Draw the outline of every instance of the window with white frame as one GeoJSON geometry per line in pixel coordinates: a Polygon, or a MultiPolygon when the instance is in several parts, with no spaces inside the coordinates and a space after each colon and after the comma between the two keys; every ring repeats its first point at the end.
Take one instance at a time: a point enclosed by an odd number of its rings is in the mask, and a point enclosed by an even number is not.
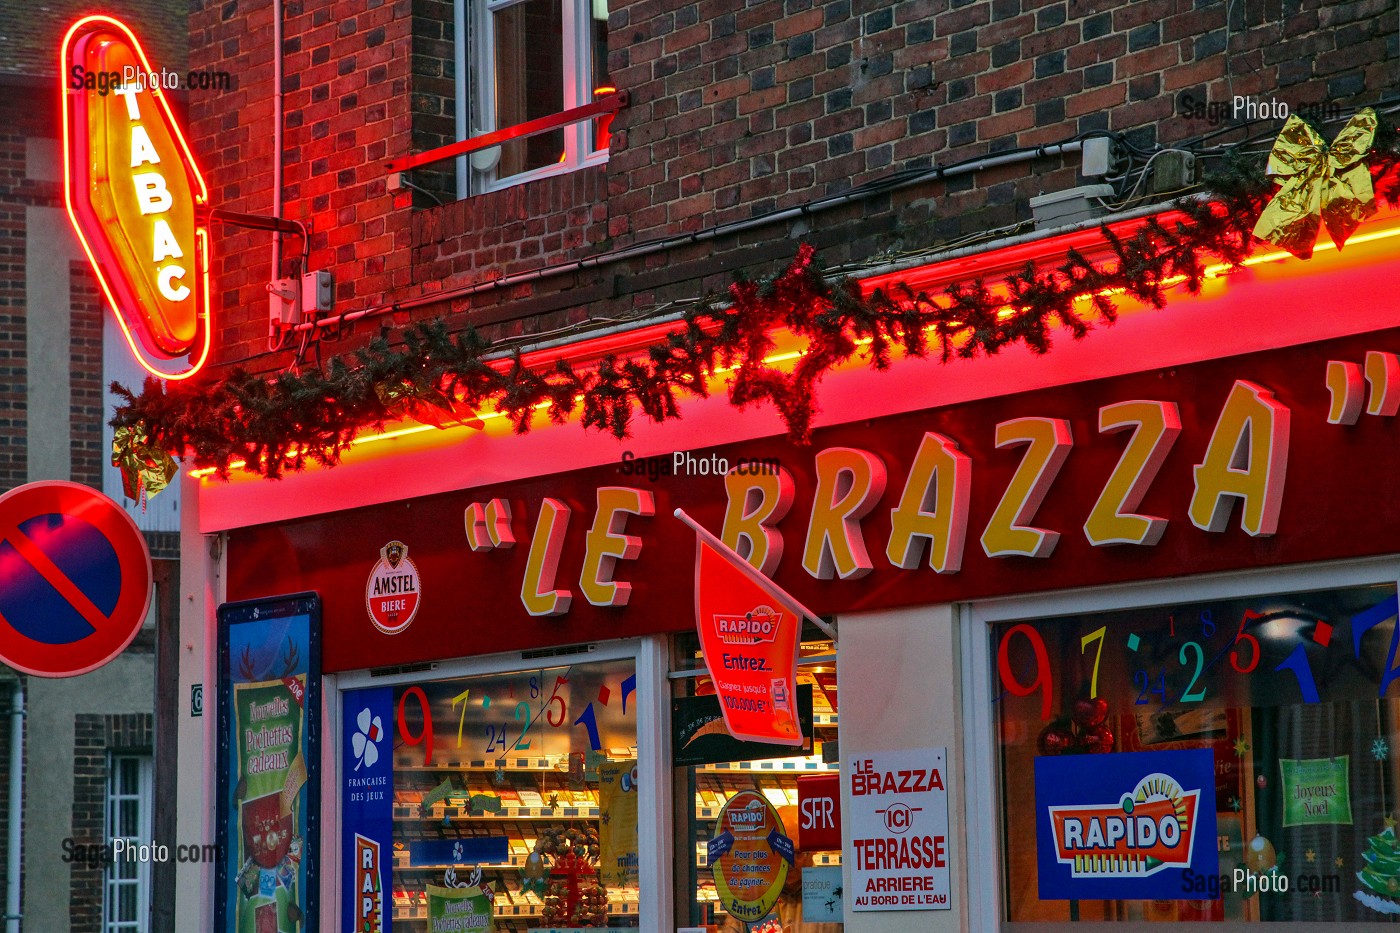
{"type": "MultiPolygon", "coordinates": [[[[106,834],[109,844],[121,839],[135,846],[151,844],[153,788],[153,763],[150,754],[113,754],[109,760],[106,808],[106,834]]],[[[150,926],[150,875],[148,862],[119,856],[106,867],[103,932],[108,933],[148,933],[150,926]]]]}
{"type": "MultiPolygon", "coordinates": [[[[463,44],[469,57],[457,64],[472,82],[467,127],[458,129],[463,138],[503,129],[579,107],[613,91],[607,75],[607,0],[459,0],[459,16],[469,9],[471,40],[463,44]]],[[[515,139],[471,156],[471,191],[492,190],[604,161],[607,156],[609,114],[528,137],[515,139]]]]}

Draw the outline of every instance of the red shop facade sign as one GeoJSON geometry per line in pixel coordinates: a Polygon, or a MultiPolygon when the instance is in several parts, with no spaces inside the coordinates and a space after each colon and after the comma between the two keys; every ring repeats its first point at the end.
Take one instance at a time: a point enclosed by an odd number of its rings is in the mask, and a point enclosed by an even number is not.
{"type": "Polygon", "coordinates": [[[311,588],[326,595],[324,669],[338,671],[690,629],[694,533],[670,514],[677,506],[745,555],[801,603],[821,613],[843,613],[1395,552],[1400,499],[1391,493],[1400,395],[1400,329],[1359,335],[823,428],[804,449],[777,438],[707,449],[719,458],[773,466],[732,476],[648,475],[632,462],[231,531],[228,597],[233,600],[311,588]],[[386,539],[404,543],[425,582],[412,624],[392,635],[373,625],[361,595],[386,539]]]}

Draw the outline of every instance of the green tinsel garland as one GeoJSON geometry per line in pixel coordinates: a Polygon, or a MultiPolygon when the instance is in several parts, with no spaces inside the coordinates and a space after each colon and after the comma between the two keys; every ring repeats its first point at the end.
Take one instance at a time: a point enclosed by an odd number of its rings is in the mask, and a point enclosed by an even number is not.
{"type": "MultiPolygon", "coordinates": [[[[1005,279],[1006,296],[999,297],[980,279],[951,285],[938,297],[899,286],[864,296],[852,281],[827,282],[806,243],[786,270],[765,285],[741,279],[730,288],[728,306],[709,301],[689,311],[681,324],[642,358],[607,357],[583,370],[561,360],[545,371],[528,370],[519,356],[502,369],[487,363],[496,347],[470,327],[453,336],[441,320],[407,327],[397,348],[381,337],[354,354],[353,364],[336,358],[326,370],[265,376],[243,370],[211,371],[178,384],[148,379],[139,394],[114,383],[113,391],[124,399],[111,423],[132,443],[173,454],[227,476],[234,461],[268,478],[312,464],[334,465],[359,431],[406,417],[441,427],[485,410],[503,411],[520,434],[530,430],[537,411],[560,423],[581,407],[583,425],[626,437],[636,408],[655,422],[680,417],[678,395],[707,396],[707,377],[720,366],[730,369],[728,398],[738,409],[767,402],[778,410],[794,442],[808,441],[816,407],[815,390],[827,371],[862,351],[876,370],[890,367],[894,347],[921,358],[934,346],[944,362],[1023,343],[1038,354],[1049,351],[1052,327],[1063,326],[1078,340],[1097,322],[1114,322],[1114,289],[1161,310],[1167,302],[1167,280],[1177,279],[1194,295],[1212,262],[1241,263],[1252,252],[1252,229],[1273,188],[1264,172],[1265,154],[1232,151],[1205,183],[1209,199],[1184,199],[1175,206],[1186,219],[1168,225],[1149,217],[1130,240],[1101,228],[1113,260],[1095,265],[1073,249],[1058,267],[1040,269],[1031,263],[1005,279]],[[806,343],[806,352],[789,372],[767,364],[774,328],[786,328],[806,343]],[[1075,307],[1075,298],[1091,294],[1088,314],[1075,307]],[[1010,305],[1019,313],[1003,318],[999,313],[1010,305]]],[[[1400,197],[1395,131],[1383,120],[1369,162],[1378,197],[1394,205],[1400,197]]],[[[130,451],[115,450],[113,462],[136,462],[130,451]]]]}

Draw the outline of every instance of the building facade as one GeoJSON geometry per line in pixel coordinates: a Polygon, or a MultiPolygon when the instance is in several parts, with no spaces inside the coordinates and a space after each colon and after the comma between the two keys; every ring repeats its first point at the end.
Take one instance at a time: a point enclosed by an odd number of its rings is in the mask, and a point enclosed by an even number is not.
{"type": "MultiPolygon", "coordinates": [[[[156,736],[169,734],[174,722],[173,696],[163,713],[157,713],[156,672],[162,664],[174,668],[174,640],[156,638],[161,618],[172,632],[178,604],[179,492],[161,500],[127,503],[151,550],[157,593],[146,625],[128,649],[108,666],[75,679],[55,680],[26,675],[0,665],[0,750],[0,873],[6,880],[6,930],[59,931],[171,930],[173,870],[111,865],[101,852],[111,839],[168,837],[174,822],[156,811],[157,792],[174,793],[174,746],[156,736]],[[12,747],[22,754],[18,781],[12,767],[12,747]],[[168,764],[156,765],[158,747],[168,764]]],[[[120,473],[110,464],[112,430],[105,424],[115,399],[105,388],[110,380],[131,382],[140,368],[129,360],[70,224],[64,202],[59,50],[67,26],[88,10],[66,3],[52,5],[40,16],[13,6],[0,11],[0,173],[0,340],[5,358],[0,373],[0,488],[7,492],[32,481],[61,480],[92,486],[123,502],[120,473]]],[[[130,9],[158,32],[161,55],[182,71],[185,63],[184,13],[175,3],[139,3],[130,9]]],[[[14,560],[15,550],[6,542],[5,560],[14,560]]]]}
{"type": "Polygon", "coordinates": [[[214,226],[212,365],[193,390],[169,389],[220,426],[172,431],[193,447],[185,482],[179,694],[216,684],[217,716],[180,716],[180,743],[210,765],[180,773],[176,837],[214,843],[222,861],[178,866],[177,929],[459,929],[1051,930],[1082,922],[1377,927],[1400,909],[1394,842],[1395,505],[1384,491],[1400,372],[1388,284],[1396,261],[1393,165],[1394,3],[724,2],[464,2],[220,5],[191,11],[191,60],[237,83],[190,99],[190,139],[217,208],[293,220],[298,234],[214,226]],[[788,711],[801,748],[730,742],[696,614],[694,536],[680,508],[810,609],[788,711]],[[1377,200],[1344,247],[1287,251],[1249,236],[1271,189],[1261,167],[1290,112],[1309,116],[1324,139],[1363,128],[1368,107],[1380,117],[1362,148],[1377,200]],[[268,292],[329,272],[333,298],[282,310],[268,292]],[[307,451],[361,429],[330,466],[307,451]],[[1204,191],[1223,212],[1201,214],[1173,199],[1204,191]],[[772,288],[733,286],[736,276],[775,278],[772,288]]]}

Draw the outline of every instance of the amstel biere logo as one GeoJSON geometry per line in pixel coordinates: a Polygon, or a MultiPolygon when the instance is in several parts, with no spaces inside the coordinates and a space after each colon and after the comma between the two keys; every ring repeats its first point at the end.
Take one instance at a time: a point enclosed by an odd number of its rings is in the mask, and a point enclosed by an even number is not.
{"type": "Polygon", "coordinates": [[[1189,867],[1195,831],[1199,790],[1185,791],[1175,779],[1160,772],[1144,776],[1131,794],[1125,795],[1119,803],[1099,805],[1053,806],[1049,808],[1058,863],[1069,865],[1075,878],[1143,878],[1168,868],[1189,867]]]}
{"type": "Polygon", "coordinates": [[[398,540],[387,543],[380,551],[380,559],[371,570],[366,589],[366,608],[371,621],[377,629],[386,634],[396,634],[403,631],[412,621],[418,609],[421,595],[419,575],[416,566],[408,556],[408,547],[398,540]]]}

